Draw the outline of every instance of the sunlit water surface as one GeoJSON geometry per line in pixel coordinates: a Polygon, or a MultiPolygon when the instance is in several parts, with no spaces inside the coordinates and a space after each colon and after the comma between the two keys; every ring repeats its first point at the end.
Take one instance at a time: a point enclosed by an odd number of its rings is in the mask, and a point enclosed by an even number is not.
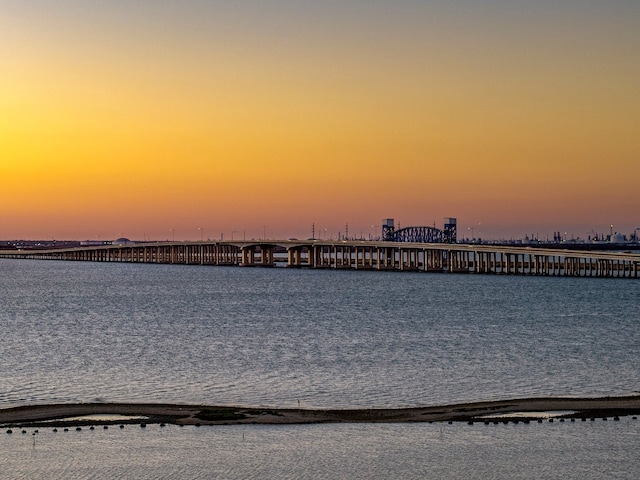
{"type": "MultiPolygon", "coordinates": [[[[627,395],[640,390],[640,283],[633,280],[587,279],[180,266],[0,260],[0,356],[0,407],[51,402],[127,401],[292,406],[338,407],[426,405],[527,396],[627,395]]],[[[403,478],[555,478],[602,478],[585,476],[585,464],[598,473],[605,467],[593,465],[597,459],[620,478],[635,478],[640,469],[626,458],[627,445],[638,447],[638,424],[623,422],[525,428],[471,428],[429,425],[328,425],[309,427],[237,427],[190,429],[172,428],[65,434],[9,435],[2,439],[1,465],[13,465],[25,478],[63,472],[79,478],[113,478],[132,468],[138,478],[208,478],[212,471],[220,478],[400,478],[392,472],[404,472],[403,478]],[[166,458],[184,458],[170,470],[166,458]]]]}
{"type": "Polygon", "coordinates": [[[187,479],[337,479],[561,479],[565,480],[636,479],[639,471],[640,423],[625,416],[620,422],[608,421],[520,425],[414,424],[343,424],[335,425],[186,427],[149,425],[145,429],[131,425],[122,430],[115,428],[52,433],[50,428],[35,435],[15,433],[0,437],[0,478],[80,478],[102,479],[125,478],[148,479],[170,478],[187,479]]]}

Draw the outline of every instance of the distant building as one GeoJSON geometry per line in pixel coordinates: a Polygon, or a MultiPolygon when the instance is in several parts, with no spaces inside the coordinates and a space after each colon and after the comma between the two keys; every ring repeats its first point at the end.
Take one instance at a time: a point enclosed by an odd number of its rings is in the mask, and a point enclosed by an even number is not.
{"type": "Polygon", "coordinates": [[[112,241],[89,240],[86,240],[80,242],[80,246],[96,246],[109,245],[113,243],[112,241]]]}

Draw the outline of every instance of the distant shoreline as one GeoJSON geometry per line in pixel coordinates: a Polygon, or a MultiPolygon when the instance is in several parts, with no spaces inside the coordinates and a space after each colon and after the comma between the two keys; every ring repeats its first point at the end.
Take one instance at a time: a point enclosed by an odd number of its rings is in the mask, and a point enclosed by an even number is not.
{"type": "Polygon", "coordinates": [[[573,398],[557,397],[512,399],[425,407],[391,408],[326,409],[249,407],[236,406],[136,403],[84,403],[23,406],[0,409],[0,423],[1,427],[53,427],[122,424],[129,423],[193,425],[271,424],[354,423],[381,423],[487,421],[488,417],[495,421],[517,413],[519,422],[538,418],[541,412],[560,412],[557,418],[602,418],[640,415],[640,395],[629,396],[590,398],[573,398]],[[99,416],[119,415],[117,419],[99,416]]]}

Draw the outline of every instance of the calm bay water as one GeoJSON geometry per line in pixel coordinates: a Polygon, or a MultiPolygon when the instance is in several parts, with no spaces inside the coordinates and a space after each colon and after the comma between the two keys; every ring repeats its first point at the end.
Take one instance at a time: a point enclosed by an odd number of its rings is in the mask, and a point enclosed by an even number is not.
{"type": "Polygon", "coordinates": [[[58,433],[42,430],[36,435],[0,435],[0,478],[80,478],[103,479],[125,478],[148,479],[173,478],[196,479],[435,479],[563,479],[637,479],[639,470],[637,453],[640,446],[640,421],[624,419],[619,422],[531,424],[483,426],[425,424],[276,426],[170,427],[148,426],[145,430],[135,426],[119,429],[58,433]]]}
{"type": "MultiPolygon", "coordinates": [[[[408,406],[531,396],[622,395],[640,391],[640,283],[628,280],[421,274],[414,273],[325,271],[0,260],[0,359],[0,407],[51,402],[129,401],[290,406],[333,407],[408,406]]],[[[638,422],[626,421],[594,425],[538,426],[526,429],[425,425],[337,425],[284,427],[171,429],[123,434],[110,431],[53,437],[51,432],[41,432],[36,438],[12,435],[1,439],[0,463],[6,465],[16,448],[30,452],[11,470],[32,477],[61,469],[75,478],[114,478],[122,468],[140,478],[208,478],[215,464],[221,478],[265,478],[261,465],[276,478],[388,478],[403,465],[404,478],[553,478],[553,467],[565,479],[567,453],[584,463],[600,457],[610,473],[619,468],[619,478],[636,478],[640,468],[625,456],[640,447],[638,422]],[[170,475],[153,475],[149,458],[162,468],[172,458],[190,459],[170,475]],[[537,467],[529,474],[515,466],[534,463],[548,457],[548,472],[537,467]],[[69,455],[87,449],[94,455],[69,455]],[[550,432],[557,445],[546,445],[550,432]],[[105,477],[94,474],[97,468],[104,468],[105,477]],[[204,450],[216,453],[216,464],[204,450]],[[242,432],[246,442],[236,444],[242,432]]],[[[593,478],[575,466],[576,478],[593,478]]]]}

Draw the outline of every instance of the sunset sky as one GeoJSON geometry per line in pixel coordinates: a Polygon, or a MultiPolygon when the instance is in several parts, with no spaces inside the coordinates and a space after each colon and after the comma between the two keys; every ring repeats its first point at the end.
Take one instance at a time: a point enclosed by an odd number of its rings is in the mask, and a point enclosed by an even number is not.
{"type": "Polygon", "coordinates": [[[161,239],[240,238],[308,238],[315,223],[316,236],[344,234],[346,223],[355,235],[379,232],[382,218],[395,218],[402,226],[443,224],[443,217],[457,217],[460,235],[493,238],[547,237],[558,231],[582,238],[612,229],[629,235],[640,223],[640,4],[637,0],[385,1],[230,0],[134,1],[107,0],[0,1],[0,239],[161,239]]]}

